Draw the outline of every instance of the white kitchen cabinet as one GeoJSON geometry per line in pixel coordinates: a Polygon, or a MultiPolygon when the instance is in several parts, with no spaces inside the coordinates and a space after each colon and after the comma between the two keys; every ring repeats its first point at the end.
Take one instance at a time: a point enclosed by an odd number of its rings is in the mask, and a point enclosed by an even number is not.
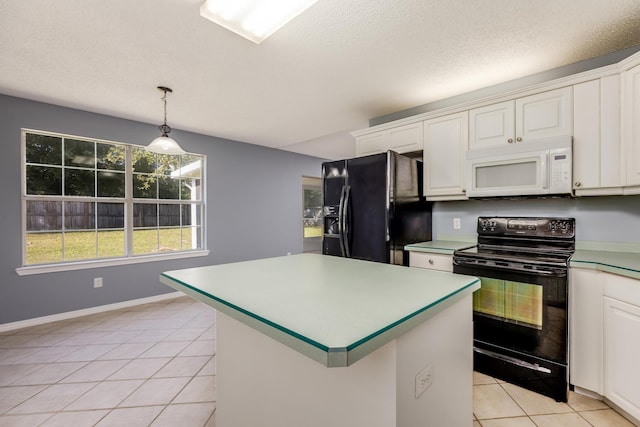
{"type": "Polygon", "coordinates": [[[638,364],[640,357],[640,280],[611,274],[607,274],[605,279],[604,316],[604,395],[612,402],[636,419],[640,420],[640,371],[638,364]]]}
{"type": "Polygon", "coordinates": [[[574,120],[573,143],[573,188],[577,196],[590,195],[622,195],[623,182],[620,130],[620,76],[616,74],[575,85],[573,89],[574,120]]]}
{"type": "Polygon", "coordinates": [[[623,158],[626,162],[626,184],[628,187],[625,192],[627,194],[640,194],[640,64],[623,73],[623,86],[622,90],[623,102],[623,134],[622,138],[623,142],[623,158]]]}
{"type": "Polygon", "coordinates": [[[468,111],[457,113],[424,121],[424,181],[425,193],[428,200],[457,200],[466,199],[464,173],[465,155],[468,145],[468,111]]]}
{"type": "Polygon", "coordinates": [[[392,128],[360,136],[356,138],[356,156],[362,156],[385,152],[389,149],[400,153],[404,153],[423,150],[423,133],[422,122],[418,122],[392,128]]]}
{"type": "Polygon", "coordinates": [[[515,140],[515,101],[510,100],[505,102],[486,106],[470,110],[469,115],[470,126],[469,149],[474,149],[504,145],[506,143],[513,143],[515,140]]]}
{"type": "Polygon", "coordinates": [[[602,306],[603,292],[602,273],[596,270],[571,268],[569,278],[569,353],[570,383],[577,387],[603,395],[603,322],[602,306]]]}
{"type": "Polygon", "coordinates": [[[499,146],[510,144],[524,143],[550,137],[571,135],[573,130],[572,93],[572,87],[569,87],[548,91],[517,99],[490,105],[470,110],[469,115],[469,149],[472,150],[499,146]]]}
{"type": "Polygon", "coordinates": [[[451,255],[430,253],[425,252],[409,251],[409,267],[417,267],[431,270],[435,270],[449,272],[453,272],[453,256],[451,255]]]}
{"type": "Polygon", "coordinates": [[[360,137],[356,138],[356,156],[362,156],[380,153],[385,152],[388,148],[388,134],[382,131],[360,137]]]}

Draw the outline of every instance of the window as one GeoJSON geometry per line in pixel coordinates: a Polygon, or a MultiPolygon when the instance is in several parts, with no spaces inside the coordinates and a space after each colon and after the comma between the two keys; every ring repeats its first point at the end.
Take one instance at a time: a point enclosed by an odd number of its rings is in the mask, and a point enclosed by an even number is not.
{"type": "Polygon", "coordinates": [[[303,252],[321,252],[321,242],[323,226],[322,205],[322,180],[319,178],[307,177],[303,177],[303,216],[302,220],[303,224],[303,252]]]}
{"type": "Polygon", "coordinates": [[[141,146],[47,133],[38,131],[22,130],[24,152],[23,161],[23,266],[118,258],[123,259],[172,252],[185,252],[203,249],[204,224],[203,177],[205,156],[192,154],[168,155],[149,153],[141,146]]]}

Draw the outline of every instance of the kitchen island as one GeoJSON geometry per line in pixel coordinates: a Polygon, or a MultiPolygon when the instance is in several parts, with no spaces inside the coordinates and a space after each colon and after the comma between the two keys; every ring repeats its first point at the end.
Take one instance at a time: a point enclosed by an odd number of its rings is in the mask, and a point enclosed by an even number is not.
{"type": "Polygon", "coordinates": [[[217,309],[217,398],[216,423],[217,427],[282,426],[347,426],[388,427],[472,425],[472,292],[481,286],[475,277],[313,254],[298,255],[164,272],[160,278],[162,282],[217,309]]]}

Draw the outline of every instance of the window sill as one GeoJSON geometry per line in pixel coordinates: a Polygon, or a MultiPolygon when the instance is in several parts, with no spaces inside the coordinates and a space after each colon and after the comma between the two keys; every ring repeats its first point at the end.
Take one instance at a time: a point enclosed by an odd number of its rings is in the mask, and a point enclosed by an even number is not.
{"type": "Polygon", "coordinates": [[[81,261],[57,264],[50,264],[29,266],[16,268],[16,273],[20,276],[46,273],[70,271],[75,270],[125,265],[149,262],[208,256],[210,250],[196,250],[198,251],[181,252],[151,255],[138,256],[127,258],[81,261]]]}

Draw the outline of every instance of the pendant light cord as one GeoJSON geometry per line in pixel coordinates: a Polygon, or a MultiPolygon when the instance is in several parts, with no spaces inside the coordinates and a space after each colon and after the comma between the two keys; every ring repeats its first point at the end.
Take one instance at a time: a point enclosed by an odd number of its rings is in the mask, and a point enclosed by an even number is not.
{"type": "Polygon", "coordinates": [[[168,137],[168,135],[171,131],[171,127],[167,125],[167,92],[173,92],[170,88],[159,86],[158,89],[163,91],[164,93],[161,99],[162,99],[164,106],[164,123],[158,127],[162,131],[162,136],[167,137],[168,137]]]}

